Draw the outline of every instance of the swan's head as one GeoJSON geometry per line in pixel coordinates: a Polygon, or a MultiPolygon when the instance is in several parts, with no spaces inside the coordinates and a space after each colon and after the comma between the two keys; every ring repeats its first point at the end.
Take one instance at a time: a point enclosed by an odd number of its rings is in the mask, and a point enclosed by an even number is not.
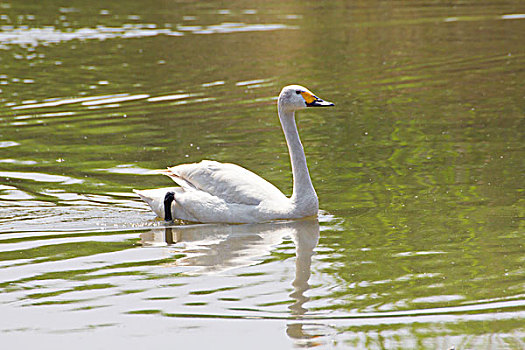
{"type": "Polygon", "coordinates": [[[330,102],[325,101],[319,98],[306,88],[299,85],[290,85],[283,88],[279,96],[278,103],[279,107],[288,110],[297,110],[302,109],[308,107],[319,107],[334,106],[334,104],[330,102]]]}

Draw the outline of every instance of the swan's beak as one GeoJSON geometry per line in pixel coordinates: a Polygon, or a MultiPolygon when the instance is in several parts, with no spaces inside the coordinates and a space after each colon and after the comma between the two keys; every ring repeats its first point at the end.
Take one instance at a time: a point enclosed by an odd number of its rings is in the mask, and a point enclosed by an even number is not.
{"type": "Polygon", "coordinates": [[[321,107],[334,106],[334,104],[332,103],[321,99],[311,93],[307,91],[302,91],[301,94],[306,102],[306,106],[309,107],[321,107]]]}

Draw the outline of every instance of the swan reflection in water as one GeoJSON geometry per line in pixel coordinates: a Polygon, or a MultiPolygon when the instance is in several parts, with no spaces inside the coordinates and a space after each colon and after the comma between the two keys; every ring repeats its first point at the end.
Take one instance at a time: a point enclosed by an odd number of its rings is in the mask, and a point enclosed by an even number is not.
{"type": "Polygon", "coordinates": [[[311,273],[311,263],[314,250],[318,243],[320,232],[319,222],[317,217],[299,220],[271,222],[272,223],[235,225],[221,224],[184,225],[175,227],[157,228],[141,234],[141,242],[144,247],[161,246],[173,246],[186,256],[176,259],[177,266],[192,266],[191,272],[199,274],[214,273],[256,264],[264,257],[269,255],[280,244],[286,239],[292,238],[296,248],[295,278],[292,283],[293,291],[290,295],[293,301],[289,308],[291,317],[297,320],[288,323],[286,331],[287,335],[296,341],[309,343],[312,338],[318,338],[314,329],[312,334],[308,329],[313,325],[305,324],[299,320],[308,311],[303,305],[310,299],[304,294],[310,287],[308,283],[311,273]]]}
{"type": "Polygon", "coordinates": [[[296,246],[297,264],[296,278],[293,285],[298,284],[297,290],[303,288],[310,275],[311,256],[319,238],[319,221],[311,218],[301,220],[270,222],[272,223],[234,225],[224,224],[180,225],[182,226],[156,228],[141,234],[141,242],[144,247],[160,246],[172,246],[185,256],[176,260],[177,266],[190,266],[194,268],[191,272],[201,274],[221,272],[236,268],[253,265],[259,262],[261,258],[270,255],[274,248],[288,238],[292,238],[296,246]]]}

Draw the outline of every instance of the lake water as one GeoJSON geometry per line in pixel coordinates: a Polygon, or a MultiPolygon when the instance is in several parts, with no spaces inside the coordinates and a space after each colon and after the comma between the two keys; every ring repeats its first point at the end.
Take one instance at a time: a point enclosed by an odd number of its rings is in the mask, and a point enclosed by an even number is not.
{"type": "Polygon", "coordinates": [[[90,349],[159,347],[251,349],[322,348],[391,349],[523,349],[525,345],[524,151],[525,109],[525,8],[522,1],[331,1],[178,2],[174,1],[76,1],[62,3],[10,1],[0,3],[0,334],[3,346],[46,349],[90,349]],[[290,195],[291,187],[290,161],[276,114],[276,97],[284,84],[301,83],[337,107],[304,111],[298,117],[299,129],[322,210],[318,219],[255,225],[183,225],[160,222],[131,190],[171,186],[170,178],[146,175],[149,170],[204,159],[238,163],[258,173],[290,195]]]}

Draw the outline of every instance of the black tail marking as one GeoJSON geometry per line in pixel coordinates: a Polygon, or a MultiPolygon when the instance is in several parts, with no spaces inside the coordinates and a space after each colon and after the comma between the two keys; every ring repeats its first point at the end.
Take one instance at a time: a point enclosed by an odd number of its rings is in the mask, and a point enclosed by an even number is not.
{"type": "Polygon", "coordinates": [[[173,219],[171,211],[171,205],[174,200],[175,200],[175,196],[174,192],[167,192],[164,198],[164,212],[165,216],[164,217],[165,221],[172,221],[173,219]]]}

